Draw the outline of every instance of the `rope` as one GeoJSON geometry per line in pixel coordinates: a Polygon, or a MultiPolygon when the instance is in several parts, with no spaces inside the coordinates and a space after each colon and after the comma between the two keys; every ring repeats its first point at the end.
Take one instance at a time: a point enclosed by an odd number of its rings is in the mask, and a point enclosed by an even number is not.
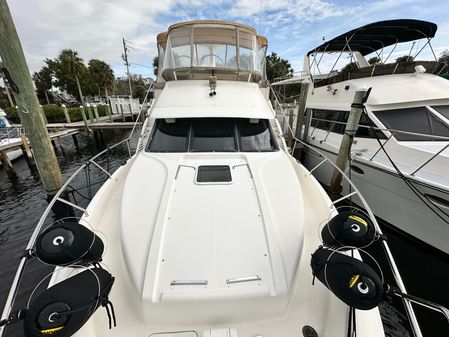
{"type": "Polygon", "coordinates": [[[424,204],[426,206],[436,215],[443,221],[447,224],[449,224],[449,221],[445,219],[442,215],[435,210],[435,208],[442,213],[448,217],[449,217],[449,214],[447,213],[437,205],[433,204],[426,195],[421,192],[402,172],[397,166],[392,159],[384,147],[373,127],[373,123],[369,117],[365,107],[364,106],[362,112],[366,115],[370,128],[374,133],[376,139],[381,149],[384,153],[391,164],[399,176],[411,190],[424,204]]]}

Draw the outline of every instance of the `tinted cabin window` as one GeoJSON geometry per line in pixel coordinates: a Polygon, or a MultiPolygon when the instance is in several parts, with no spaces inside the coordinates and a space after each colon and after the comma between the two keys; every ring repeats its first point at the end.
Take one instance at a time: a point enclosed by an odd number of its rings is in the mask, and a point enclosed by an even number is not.
{"type": "Polygon", "coordinates": [[[231,152],[236,151],[234,123],[233,119],[212,118],[208,119],[198,118],[200,119],[192,119],[192,130],[191,151],[196,152],[231,152]]]}
{"type": "MultiPolygon", "coordinates": [[[[447,125],[429,110],[425,107],[417,107],[413,108],[376,111],[374,113],[379,120],[384,124],[386,128],[399,130],[408,132],[432,135],[449,137],[449,126],[447,125]]],[[[423,136],[396,132],[392,132],[395,138],[401,141],[421,141],[440,140],[429,136],[423,136]]]]}
{"type": "Polygon", "coordinates": [[[242,118],[179,118],[167,123],[163,118],[156,121],[153,131],[147,146],[146,150],[150,152],[232,152],[236,151],[245,152],[255,152],[274,151],[278,150],[270,125],[268,120],[260,119],[253,120],[242,118]]]}
{"type": "MultiPolygon", "coordinates": [[[[331,129],[331,132],[342,134],[344,133],[349,115],[349,111],[331,110],[317,109],[313,109],[313,118],[320,120],[313,122],[312,126],[320,129],[327,130],[331,129]]],[[[380,131],[373,130],[368,127],[372,126],[375,127],[375,125],[363,112],[359,122],[359,127],[356,133],[356,137],[365,138],[376,138],[376,134],[379,139],[386,139],[385,135],[380,131]]]]}
{"type": "Polygon", "coordinates": [[[432,106],[433,110],[434,109],[446,118],[449,119],[449,105],[442,105],[440,106],[432,106]]]}
{"type": "Polygon", "coordinates": [[[276,145],[270,131],[269,125],[267,121],[263,120],[251,121],[247,119],[237,119],[237,125],[239,133],[240,146],[240,150],[244,152],[271,151],[276,150],[276,145]]]}
{"type": "Polygon", "coordinates": [[[165,119],[161,119],[156,121],[155,129],[150,140],[150,152],[183,152],[187,150],[187,144],[188,134],[190,127],[190,121],[188,120],[179,119],[172,123],[167,123],[165,119]]]}

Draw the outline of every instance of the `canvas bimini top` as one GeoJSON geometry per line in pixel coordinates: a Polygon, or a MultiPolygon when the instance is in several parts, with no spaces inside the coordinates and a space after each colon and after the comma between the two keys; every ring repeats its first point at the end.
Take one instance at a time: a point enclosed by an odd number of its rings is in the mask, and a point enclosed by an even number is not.
{"type": "Polygon", "coordinates": [[[433,23],[419,20],[403,19],[397,20],[389,20],[376,22],[351,30],[333,39],[328,41],[308,52],[307,56],[314,53],[320,52],[353,51],[358,51],[364,56],[383,48],[399,43],[417,40],[424,38],[430,39],[434,37],[437,30],[437,25],[433,23]]]}

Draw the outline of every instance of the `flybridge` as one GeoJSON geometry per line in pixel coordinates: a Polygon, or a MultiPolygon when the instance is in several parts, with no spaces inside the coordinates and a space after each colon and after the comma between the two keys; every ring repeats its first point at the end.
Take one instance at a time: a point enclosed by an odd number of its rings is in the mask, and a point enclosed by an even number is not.
{"type": "Polygon", "coordinates": [[[206,79],[210,76],[215,76],[219,79],[230,80],[237,80],[249,82],[258,82],[265,79],[265,54],[268,43],[266,38],[257,34],[255,29],[250,26],[223,21],[190,21],[170,26],[167,32],[160,33],[157,38],[159,55],[159,65],[158,82],[174,80],[197,79],[206,79]]]}
{"type": "Polygon", "coordinates": [[[437,75],[447,69],[447,65],[437,62],[437,58],[431,44],[431,40],[437,31],[437,25],[431,22],[416,20],[403,19],[376,22],[354,29],[328,41],[308,52],[304,59],[304,73],[303,78],[310,77],[315,87],[327,85],[351,79],[385,75],[429,72],[437,75]],[[391,61],[387,63],[399,44],[414,41],[410,50],[399,62],[391,61]],[[428,45],[435,61],[415,61],[417,57],[428,45]],[[337,70],[343,59],[342,54],[349,55],[350,63],[345,69],[337,70]],[[417,51],[412,55],[416,40],[424,39],[425,43],[415,50],[417,51]],[[319,69],[329,61],[334,65],[330,70],[319,69]],[[369,63],[365,56],[372,54],[375,58],[375,62],[369,63]],[[322,61],[324,55],[330,55],[334,60],[322,61]],[[335,53],[335,58],[331,55],[335,53]]]}
{"type": "Polygon", "coordinates": [[[437,30],[437,25],[433,23],[419,20],[402,19],[400,20],[391,20],[376,22],[354,29],[326,42],[307,53],[309,57],[312,53],[343,51],[356,51],[360,53],[364,56],[371,53],[395,44],[412,41],[424,38],[429,40],[434,37],[437,30]]]}

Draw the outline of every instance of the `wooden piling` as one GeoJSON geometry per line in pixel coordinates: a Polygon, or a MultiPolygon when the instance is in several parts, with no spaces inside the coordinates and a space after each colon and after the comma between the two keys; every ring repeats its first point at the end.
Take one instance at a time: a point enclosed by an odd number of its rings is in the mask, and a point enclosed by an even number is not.
{"type": "Polygon", "coordinates": [[[99,117],[97,105],[93,104],[92,106],[94,111],[95,119],[96,122],[98,123],[100,121],[100,117],[99,117]]]}
{"type": "MultiPolygon", "coordinates": [[[[289,148],[292,148],[292,147],[293,143],[293,132],[291,131],[293,127],[294,115],[293,108],[289,109],[289,122],[288,120],[289,126],[287,138],[287,144],[289,148]]],[[[293,150],[295,149],[292,149],[292,154],[293,152],[293,150]]]]}
{"type": "Polygon", "coordinates": [[[88,104],[87,103],[86,108],[89,118],[89,124],[92,124],[94,121],[93,115],[90,104],[88,104]]]}
{"type": "Polygon", "coordinates": [[[133,111],[132,106],[132,99],[130,96],[129,100],[129,104],[128,104],[131,117],[131,120],[134,121],[133,111]]]}
{"type": "Polygon", "coordinates": [[[2,151],[4,150],[0,151],[0,160],[2,164],[6,171],[13,171],[13,166],[10,160],[7,155],[6,151],[2,151]]]}
{"type": "Polygon", "coordinates": [[[123,123],[124,121],[125,123],[125,119],[123,106],[124,105],[120,104],[120,109],[123,123]]]}
{"type": "Polygon", "coordinates": [[[85,130],[88,135],[90,132],[90,131],[88,123],[84,109],[84,107],[82,106],[79,107],[81,114],[85,127],[85,130]]]}
{"type": "Polygon", "coordinates": [[[32,153],[28,143],[28,140],[25,134],[21,134],[22,144],[22,150],[27,159],[30,161],[32,160],[32,153]]]}
{"type": "Polygon", "coordinates": [[[109,117],[109,121],[112,122],[113,122],[113,120],[111,112],[111,108],[109,104],[107,104],[106,109],[107,116],[109,117]]]}
{"type": "Polygon", "coordinates": [[[301,91],[300,93],[298,109],[296,125],[295,136],[297,139],[301,139],[302,135],[301,135],[304,123],[304,119],[307,99],[310,82],[306,79],[301,84],[301,91]]]}
{"type": "Polygon", "coordinates": [[[66,105],[62,104],[62,107],[65,117],[67,123],[70,124],[71,122],[70,118],[66,105]]]}
{"type": "Polygon", "coordinates": [[[48,121],[44,110],[42,105],[39,105],[40,109],[40,113],[42,114],[42,117],[46,125],[47,123],[48,125],[48,121]]]}
{"type": "MultiPolygon", "coordinates": [[[[347,165],[352,144],[354,135],[355,135],[358,128],[360,118],[363,110],[362,105],[366,100],[369,93],[368,89],[362,88],[363,89],[358,89],[355,93],[353,101],[343,137],[341,143],[336,161],[337,167],[344,171],[345,171],[347,165]]],[[[333,193],[339,193],[341,189],[342,175],[337,169],[335,169],[331,180],[330,187],[330,191],[333,193]]]]}
{"type": "MultiPolygon", "coordinates": [[[[20,41],[18,37],[10,11],[6,0],[0,0],[0,56],[3,62],[3,66],[8,70],[11,76],[10,84],[18,108],[18,112],[21,122],[25,129],[28,138],[33,149],[34,157],[43,185],[48,193],[53,193],[62,187],[64,181],[53,149],[51,145],[50,139],[47,128],[41,114],[39,103],[22,48],[20,41]]],[[[1,156],[8,166],[6,153],[1,156]]]]}
{"type": "Polygon", "coordinates": [[[78,151],[79,147],[78,141],[76,135],[76,134],[73,134],[72,137],[76,150],[77,149],[78,151]]]}

